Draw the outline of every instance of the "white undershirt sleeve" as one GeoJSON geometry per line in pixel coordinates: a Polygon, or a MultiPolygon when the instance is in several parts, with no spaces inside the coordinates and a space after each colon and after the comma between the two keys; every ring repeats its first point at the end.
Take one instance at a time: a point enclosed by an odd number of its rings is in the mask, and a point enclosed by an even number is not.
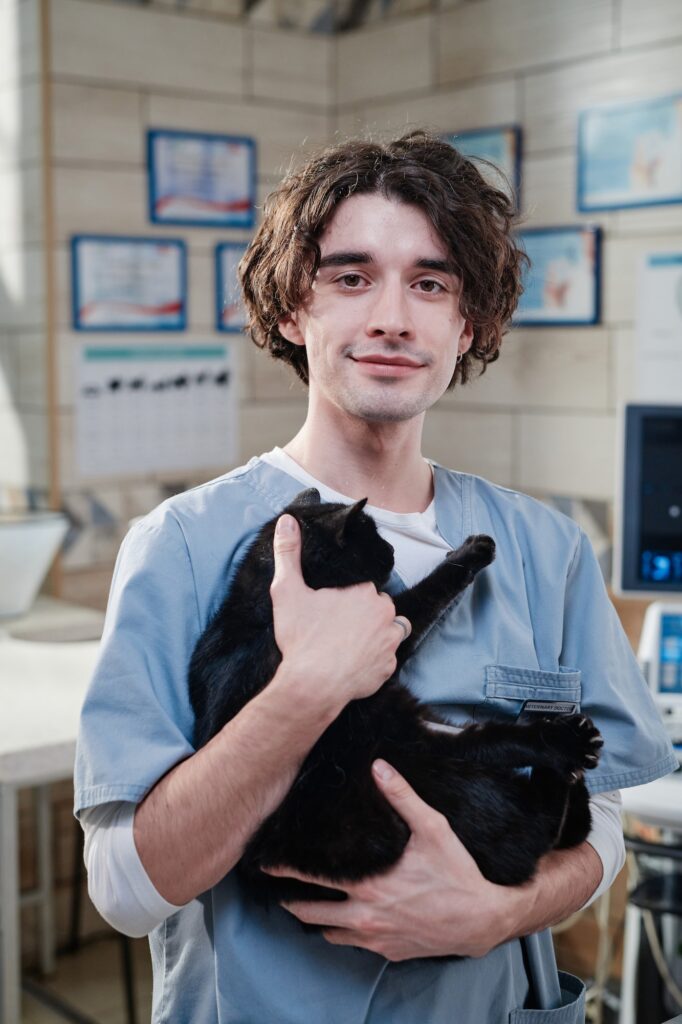
{"type": "Polygon", "coordinates": [[[622,800],[619,790],[593,795],[590,799],[590,807],[592,818],[592,827],[586,841],[593,847],[602,861],[603,875],[600,884],[583,907],[588,907],[611,886],[625,863],[626,854],[624,842],[621,816],[622,800]]]}
{"type": "Polygon", "coordinates": [[[88,874],[88,893],[99,914],[115,929],[131,937],[144,937],[164,920],[181,908],[166,901],[158,892],[144,869],[134,842],[133,823],[136,803],[119,801],[107,803],[81,811],[79,819],[85,834],[84,858],[88,874]]]}

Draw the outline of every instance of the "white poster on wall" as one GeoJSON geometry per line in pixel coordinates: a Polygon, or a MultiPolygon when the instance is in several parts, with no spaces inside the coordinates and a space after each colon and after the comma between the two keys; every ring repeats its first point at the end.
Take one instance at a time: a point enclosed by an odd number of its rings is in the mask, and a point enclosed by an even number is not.
{"type": "Polygon", "coordinates": [[[648,254],[642,261],[639,271],[637,298],[635,384],[637,401],[678,404],[682,402],[682,251],[648,254]]]}
{"type": "Polygon", "coordinates": [[[235,462],[238,451],[237,431],[238,425],[234,351],[227,345],[130,345],[105,347],[83,346],[80,351],[76,413],[76,465],[79,476],[94,477],[186,471],[215,467],[222,470],[235,462]]]}

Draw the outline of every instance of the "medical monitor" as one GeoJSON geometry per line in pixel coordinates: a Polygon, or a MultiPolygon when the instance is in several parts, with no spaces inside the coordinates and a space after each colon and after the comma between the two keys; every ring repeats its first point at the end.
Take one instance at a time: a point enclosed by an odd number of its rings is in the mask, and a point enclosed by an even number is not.
{"type": "Polygon", "coordinates": [[[682,599],[682,406],[642,405],[627,405],[625,409],[622,433],[621,485],[616,508],[616,526],[614,589],[625,595],[661,598],[682,599]]]}

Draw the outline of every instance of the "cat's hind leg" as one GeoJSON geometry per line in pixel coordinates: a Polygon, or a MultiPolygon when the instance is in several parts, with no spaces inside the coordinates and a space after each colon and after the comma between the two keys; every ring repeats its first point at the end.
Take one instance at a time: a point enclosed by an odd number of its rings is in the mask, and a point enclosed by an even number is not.
{"type": "Polygon", "coordinates": [[[549,768],[571,781],[579,778],[584,770],[590,770],[597,766],[603,741],[592,721],[583,714],[556,716],[522,724],[499,722],[469,725],[456,736],[451,737],[452,751],[459,757],[495,766],[503,765],[515,768],[531,766],[549,768]]]}

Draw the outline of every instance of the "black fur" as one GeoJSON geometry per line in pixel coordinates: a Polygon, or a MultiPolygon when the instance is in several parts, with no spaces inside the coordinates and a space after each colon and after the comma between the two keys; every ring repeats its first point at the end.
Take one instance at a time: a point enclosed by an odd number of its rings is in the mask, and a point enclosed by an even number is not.
{"type": "MultiPolygon", "coordinates": [[[[381,795],[371,776],[371,762],[380,756],[394,766],[428,804],[442,812],[488,879],[499,884],[518,885],[533,876],[539,857],[553,848],[575,846],[587,836],[590,826],[588,798],[581,774],[597,764],[602,739],[590,720],[580,715],[542,718],[529,724],[494,723],[469,725],[458,734],[432,728],[431,723],[442,721],[431,708],[417,700],[398,680],[399,670],[427,629],[494,558],[494,541],[485,535],[471,536],[419,584],[393,597],[397,611],[412,622],[412,635],[397,648],[398,670],[374,696],[350,702],[312,748],[286,798],[251,838],[238,868],[256,896],[267,901],[297,898],[345,898],[337,891],[262,874],[261,867],[287,866],[339,882],[353,881],[385,871],[398,860],[410,835],[407,826],[381,795]],[[530,766],[533,773],[515,773],[512,769],[530,766]]],[[[195,746],[200,748],[270,682],[282,657],[275,643],[269,587],[274,573],[273,538],[276,516],[262,528],[237,570],[230,592],[195,647],[189,673],[190,697],[196,717],[195,746]]],[[[301,523],[303,578],[311,588],[348,586],[370,580],[381,590],[393,567],[393,552],[359,502],[351,506],[321,503],[317,490],[300,493],[286,510],[301,523]]]]}

